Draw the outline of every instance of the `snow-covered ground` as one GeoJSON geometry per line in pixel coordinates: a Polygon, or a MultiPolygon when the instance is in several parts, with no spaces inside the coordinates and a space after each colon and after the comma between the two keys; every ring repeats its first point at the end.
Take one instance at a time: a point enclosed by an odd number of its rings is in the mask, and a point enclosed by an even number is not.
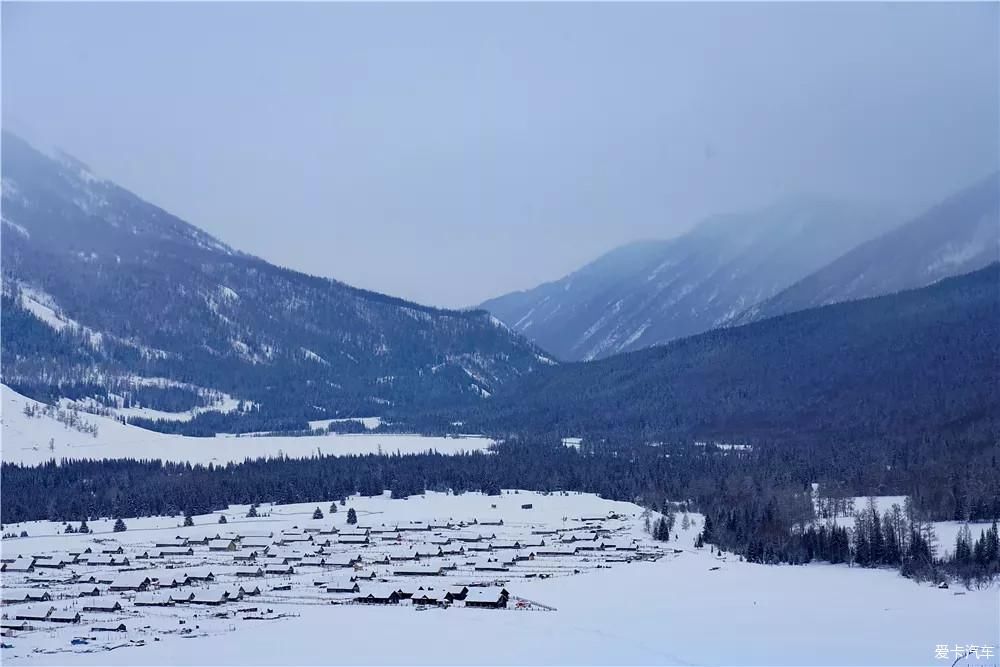
{"type": "Polygon", "coordinates": [[[82,412],[78,414],[84,422],[97,427],[97,435],[70,428],[56,419],[40,414],[32,418],[24,413],[25,405],[42,406],[2,384],[0,408],[0,453],[3,461],[35,465],[54,459],[158,458],[164,460],[208,464],[240,462],[247,458],[278,456],[305,458],[317,453],[342,455],[372,453],[380,450],[387,453],[415,453],[433,450],[446,454],[487,449],[494,441],[484,437],[430,437],[400,434],[328,434],[304,437],[280,436],[199,438],[159,433],[120,423],[114,419],[82,412]]]}
{"type": "MultiPolygon", "coordinates": [[[[120,665],[163,664],[680,664],[934,664],[937,644],[1000,645],[998,590],[943,590],[905,580],[893,572],[821,565],[795,567],[754,565],[692,547],[702,517],[692,514],[694,525],[668,544],[652,543],[644,532],[641,508],[584,494],[550,495],[506,491],[502,496],[427,494],[405,500],[351,497],[346,504],[358,511],[358,526],[411,526],[413,521],[479,521],[460,528],[400,533],[397,544],[373,538],[371,547],[340,544],[335,535],[312,533],[316,542],[332,538],[329,554],[360,553],[365,562],[356,570],[296,566],[296,574],[235,580],[231,554],[196,546],[194,555],[154,561],[133,558],[162,538],[263,530],[277,534],[292,527],[346,529],[347,506],[330,515],[328,499],[288,506],[260,506],[261,518],[245,519],[246,507],[230,507],[226,526],[218,524],[218,513],[195,518],[194,528],[180,528],[181,517],[132,519],[125,533],[109,534],[110,522],[91,522],[95,535],[58,535],[58,525],[40,521],[4,528],[28,531],[33,537],[3,541],[3,557],[101,545],[93,540],[117,539],[134,567],[148,568],[155,576],[213,568],[217,581],[181,589],[198,591],[241,583],[260,586],[262,595],[219,606],[134,607],[132,593],[101,594],[121,601],[123,610],[109,614],[82,612],[82,622],[4,637],[3,664],[120,665]],[[570,533],[582,534],[584,525],[600,526],[617,546],[635,542],[637,551],[599,550],[519,562],[507,572],[479,572],[468,566],[482,555],[436,557],[420,563],[453,563],[456,568],[439,577],[400,577],[383,556],[412,545],[428,545],[436,537],[496,533],[496,540],[560,539],[570,533]],[[359,582],[362,591],[369,586],[444,588],[461,584],[490,584],[484,590],[496,591],[500,580],[512,596],[509,609],[471,609],[458,602],[448,608],[343,604],[350,596],[326,592],[313,581],[372,572],[386,583],[359,582]],[[127,624],[125,633],[94,632],[93,625],[127,624]],[[316,505],[327,515],[322,519],[311,519],[316,505]],[[503,518],[502,527],[482,524],[503,518]]],[[[88,598],[59,598],[50,603],[58,609],[81,608],[88,598]]],[[[27,575],[6,573],[4,586],[25,587],[27,575]]],[[[109,568],[70,565],[83,576],[109,568]]],[[[273,547],[278,551],[309,550],[310,546],[273,547]]],[[[70,590],[63,584],[49,584],[52,592],[70,590]]],[[[507,550],[495,549],[489,557],[502,557],[507,550]]],[[[8,617],[18,604],[3,607],[8,617]]]]}
{"type": "Polygon", "coordinates": [[[64,398],[59,401],[60,408],[76,408],[81,410],[99,413],[106,410],[114,417],[135,418],[170,421],[186,422],[205,412],[231,413],[239,409],[241,401],[226,393],[207,389],[190,384],[175,381],[165,378],[147,378],[135,376],[129,380],[137,386],[175,387],[191,390],[212,399],[209,404],[180,412],[170,412],[147,407],[125,407],[121,405],[121,397],[119,397],[119,407],[109,407],[98,403],[93,399],[74,401],[64,398]]]}

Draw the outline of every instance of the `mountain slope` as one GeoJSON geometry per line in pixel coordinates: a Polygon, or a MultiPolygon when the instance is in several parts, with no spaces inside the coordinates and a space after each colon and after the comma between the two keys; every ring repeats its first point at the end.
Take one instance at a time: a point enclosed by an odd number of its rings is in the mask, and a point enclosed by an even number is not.
{"type": "Polygon", "coordinates": [[[503,383],[550,361],[535,347],[482,311],[447,311],[422,306],[281,268],[240,252],[110,182],[97,178],[72,158],[45,156],[12,134],[4,133],[2,149],[3,185],[3,381],[35,397],[91,397],[108,406],[140,401],[148,407],[179,410],[209,404],[222,392],[239,399],[237,411],[263,428],[275,425],[270,418],[321,418],[341,413],[376,414],[390,405],[417,405],[478,400],[494,392],[503,383]]]}
{"type": "Polygon", "coordinates": [[[721,326],[751,306],[771,297],[860,242],[889,228],[894,219],[876,211],[822,199],[801,197],[787,200],[751,213],[716,216],[676,239],[635,243],[616,249],[558,281],[492,299],[480,305],[561,359],[584,360],[639,349],[721,326]]]}
{"type": "Polygon", "coordinates": [[[750,309],[738,319],[742,323],[817,306],[886,294],[927,285],[944,278],[974,271],[1000,258],[1000,173],[994,173],[982,181],[958,193],[911,221],[857,247],[768,300],[750,309]]]}
{"type": "Polygon", "coordinates": [[[739,327],[720,329],[660,346],[589,363],[564,364],[526,376],[504,388],[489,405],[467,417],[467,423],[495,434],[516,431],[594,437],[641,433],[651,440],[665,437],[803,441],[875,440],[953,431],[996,438],[1000,413],[1000,386],[995,379],[1000,360],[1000,263],[986,268],[924,288],[876,298],[807,310],[739,327]]]}

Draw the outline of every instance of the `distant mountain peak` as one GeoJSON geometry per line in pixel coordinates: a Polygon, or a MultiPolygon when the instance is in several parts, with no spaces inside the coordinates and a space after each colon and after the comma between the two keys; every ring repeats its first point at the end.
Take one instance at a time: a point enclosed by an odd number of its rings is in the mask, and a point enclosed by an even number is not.
{"type": "Polygon", "coordinates": [[[724,325],[753,305],[769,298],[854,245],[890,227],[896,219],[880,209],[813,195],[803,195],[784,198],[750,213],[731,213],[712,216],[676,239],[634,242],[617,248],[559,280],[489,300],[482,305],[514,329],[526,335],[564,360],[587,360],[646,347],[724,325]]]}
{"type": "Polygon", "coordinates": [[[1000,259],[1000,173],[995,172],[941,202],[910,221],[851,249],[828,264],[765,301],[754,305],[736,319],[737,323],[757,320],[816,306],[876,296],[926,286],[944,278],[972,272],[1000,259]]]}

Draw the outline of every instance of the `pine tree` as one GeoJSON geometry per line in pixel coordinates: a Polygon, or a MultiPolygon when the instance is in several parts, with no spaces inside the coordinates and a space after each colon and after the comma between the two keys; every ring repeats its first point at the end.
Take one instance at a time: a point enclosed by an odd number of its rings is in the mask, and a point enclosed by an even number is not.
{"type": "Polygon", "coordinates": [[[653,527],[653,538],[658,541],[669,541],[670,537],[670,529],[668,521],[662,517],[657,519],[653,527]]]}
{"type": "Polygon", "coordinates": [[[185,513],[183,525],[185,527],[190,527],[194,526],[193,517],[190,513],[185,513]]]}
{"type": "Polygon", "coordinates": [[[90,530],[87,524],[86,520],[82,520],[77,532],[86,534],[90,532],[90,530]]]}
{"type": "Polygon", "coordinates": [[[331,503],[329,509],[329,513],[334,514],[338,511],[336,502],[332,502],[334,503],[331,503]]]}
{"type": "Polygon", "coordinates": [[[323,519],[324,517],[323,513],[319,507],[316,507],[312,516],[313,520],[323,519]]]}
{"type": "Polygon", "coordinates": [[[113,529],[114,532],[123,532],[127,530],[127,527],[124,521],[120,518],[118,518],[115,523],[113,529]]]}
{"type": "Polygon", "coordinates": [[[961,565],[966,564],[972,559],[972,537],[968,524],[964,524],[959,530],[957,534],[953,558],[956,563],[961,565]]]}
{"type": "Polygon", "coordinates": [[[357,523],[357,516],[353,507],[348,510],[347,523],[352,525],[357,523]]]}
{"type": "Polygon", "coordinates": [[[220,524],[225,524],[227,523],[227,519],[225,515],[220,515],[218,522],[220,524]]]}
{"type": "Polygon", "coordinates": [[[713,523],[709,515],[706,513],[705,515],[703,528],[700,537],[702,544],[706,543],[710,543],[714,541],[714,528],[713,523]]]}
{"type": "Polygon", "coordinates": [[[251,505],[251,506],[247,514],[247,518],[256,518],[258,515],[256,508],[256,505],[251,505]]]}

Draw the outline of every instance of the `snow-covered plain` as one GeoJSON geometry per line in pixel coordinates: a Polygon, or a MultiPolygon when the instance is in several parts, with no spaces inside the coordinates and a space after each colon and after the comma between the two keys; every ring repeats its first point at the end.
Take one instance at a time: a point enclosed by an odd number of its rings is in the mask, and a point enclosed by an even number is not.
{"type": "Polygon", "coordinates": [[[399,434],[329,434],[299,437],[285,436],[225,437],[201,438],[159,433],[120,423],[114,419],[81,412],[81,420],[98,427],[98,437],[70,428],[55,419],[42,415],[31,417],[24,414],[24,405],[43,406],[2,384],[0,408],[0,453],[3,461],[35,465],[54,459],[156,458],[168,461],[224,464],[230,462],[241,462],[247,458],[283,456],[294,458],[305,458],[321,453],[327,455],[367,454],[381,450],[387,453],[416,453],[431,450],[446,454],[486,449],[494,443],[491,439],[477,436],[455,437],[434,437],[399,434]]]}
{"type": "MultiPolygon", "coordinates": [[[[692,547],[702,517],[667,546],[654,543],[643,533],[641,507],[584,494],[552,495],[506,491],[502,496],[427,494],[403,500],[352,497],[347,504],[358,511],[360,526],[402,526],[411,521],[504,519],[504,526],[467,525],[460,532],[496,533],[498,540],[534,536],[537,530],[580,531],[584,524],[602,523],[617,544],[638,540],[639,552],[630,563],[615,550],[521,562],[502,573],[474,572],[463,557],[450,558],[458,567],[443,577],[394,578],[393,566],[376,563],[391,546],[357,547],[334,543],[327,551],[360,551],[366,563],[356,573],[374,570],[391,584],[439,587],[504,580],[513,600],[528,600],[527,609],[417,608],[409,604],[387,607],[332,603],[344,598],[311,585],[314,580],[338,576],[342,570],[296,568],[298,574],[245,580],[262,588],[262,596],[216,607],[134,608],[130,593],[116,594],[125,608],[114,614],[84,613],[83,623],[5,638],[3,664],[61,665],[224,664],[840,664],[941,664],[934,658],[936,644],[1000,645],[998,590],[943,590],[905,580],[893,572],[822,565],[787,567],[754,565],[692,547]],[[126,633],[93,632],[92,626],[126,622],[126,633]],[[277,620],[242,620],[246,616],[291,614],[277,620]],[[71,645],[72,637],[95,637],[86,644],[71,645]],[[236,608],[258,607],[258,612],[233,613],[236,608]],[[612,512],[622,518],[593,521],[612,512]],[[282,583],[292,586],[290,591],[271,590],[282,583]]],[[[246,506],[228,509],[229,524],[217,525],[218,513],[196,518],[194,528],[180,528],[180,516],[129,520],[126,533],[110,534],[110,522],[90,522],[97,535],[58,535],[58,525],[38,521],[5,528],[29,531],[34,537],[3,541],[3,556],[61,550],[106,538],[117,539],[127,554],[135,554],[163,538],[265,529],[277,533],[292,526],[346,528],[346,507],[317,521],[310,518],[316,505],[328,513],[329,499],[311,503],[260,508],[261,518],[245,519],[246,506]]],[[[194,557],[182,557],[173,572],[215,560],[218,586],[233,584],[230,552],[214,553],[198,546],[194,557]]],[[[402,532],[400,545],[429,541],[435,532],[402,532]]],[[[53,602],[56,608],[82,607],[81,601],[64,599],[53,602]]],[[[160,560],[150,566],[161,575],[167,571],[160,560]]],[[[4,574],[5,586],[21,575],[4,574]]]]}

